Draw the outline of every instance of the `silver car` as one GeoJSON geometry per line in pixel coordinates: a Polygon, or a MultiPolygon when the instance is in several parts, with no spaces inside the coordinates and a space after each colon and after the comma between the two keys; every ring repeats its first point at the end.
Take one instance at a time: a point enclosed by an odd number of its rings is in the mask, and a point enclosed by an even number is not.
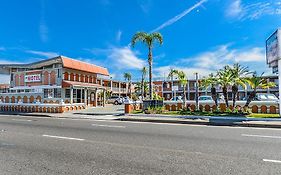
{"type": "Polygon", "coordinates": [[[113,96],[111,97],[107,100],[108,104],[120,105],[123,104],[124,100],[123,97],[113,96]]]}

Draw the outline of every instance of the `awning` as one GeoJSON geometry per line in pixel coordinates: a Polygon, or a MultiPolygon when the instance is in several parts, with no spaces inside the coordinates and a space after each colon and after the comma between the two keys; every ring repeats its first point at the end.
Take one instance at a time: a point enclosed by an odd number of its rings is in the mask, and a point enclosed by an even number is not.
{"type": "Polygon", "coordinates": [[[79,82],[73,81],[69,81],[63,80],[62,85],[63,88],[69,87],[73,87],[86,88],[91,88],[100,89],[104,89],[106,88],[98,84],[89,83],[79,82]]]}

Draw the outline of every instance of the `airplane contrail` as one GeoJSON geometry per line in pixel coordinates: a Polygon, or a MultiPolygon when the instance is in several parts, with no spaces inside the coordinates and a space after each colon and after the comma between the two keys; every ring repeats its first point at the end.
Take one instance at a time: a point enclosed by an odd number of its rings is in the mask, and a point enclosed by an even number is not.
{"type": "Polygon", "coordinates": [[[209,0],[202,0],[200,1],[192,6],[193,7],[190,7],[181,13],[165,22],[163,24],[156,28],[151,31],[151,33],[154,32],[158,31],[170,25],[171,25],[179,20],[183,17],[190,13],[190,12],[204,3],[208,1],[209,0]]]}

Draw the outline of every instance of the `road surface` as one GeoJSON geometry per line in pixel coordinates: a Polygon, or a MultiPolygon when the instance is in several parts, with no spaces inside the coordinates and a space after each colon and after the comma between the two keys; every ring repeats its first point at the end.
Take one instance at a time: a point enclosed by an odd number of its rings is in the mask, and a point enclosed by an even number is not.
{"type": "Polygon", "coordinates": [[[165,124],[115,121],[111,120],[62,119],[10,116],[0,115],[0,174],[24,174],[28,175],[47,174],[114,174],[214,174],[281,174],[281,129],[229,127],[223,126],[203,126],[175,124],[165,124]]]}

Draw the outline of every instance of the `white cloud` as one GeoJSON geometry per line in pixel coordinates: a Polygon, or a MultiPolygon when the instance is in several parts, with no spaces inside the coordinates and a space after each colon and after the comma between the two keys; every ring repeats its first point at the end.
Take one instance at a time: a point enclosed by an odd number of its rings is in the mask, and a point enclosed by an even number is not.
{"type": "Polygon", "coordinates": [[[151,1],[153,0],[139,0],[137,1],[142,11],[146,14],[148,14],[149,13],[153,2],[151,1]]]}
{"type": "Polygon", "coordinates": [[[225,12],[226,16],[235,18],[243,20],[247,20],[248,19],[252,20],[257,19],[263,16],[268,15],[281,15],[281,1],[272,0],[266,1],[260,1],[255,3],[251,3],[245,4],[247,3],[242,2],[242,0],[235,0],[227,7],[225,12]]]}
{"type": "Polygon", "coordinates": [[[232,17],[236,17],[241,15],[242,11],[241,0],[234,0],[229,6],[226,10],[226,15],[232,17]]]}
{"type": "Polygon", "coordinates": [[[115,47],[111,49],[109,54],[108,57],[115,65],[118,69],[124,68],[127,69],[140,69],[145,65],[145,61],[137,57],[135,53],[128,47],[123,47],[119,48],[115,47]]]}
{"type": "Polygon", "coordinates": [[[95,55],[101,55],[106,57],[106,62],[110,63],[111,64],[106,66],[109,67],[116,69],[123,69],[127,70],[132,69],[140,69],[145,65],[145,61],[137,56],[139,53],[136,51],[132,51],[130,47],[117,47],[113,46],[108,48],[103,49],[99,48],[85,49],[91,52],[95,55]]]}
{"type": "Polygon", "coordinates": [[[52,58],[58,56],[59,56],[59,54],[55,52],[48,52],[40,51],[28,50],[24,52],[29,53],[36,55],[42,56],[48,58],[52,58]]]}
{"type": "Polygon", "coordinates": [[[208,1],[206,0],[201,0],[195,4],[191,7],[187,8],[186,10],[172,18],[168,20],[161,25],[151,31],[151,32],[155,32],[160,30],[164,28],[173,24],[188,14],[195,9],[200,6],[204,3],[208,1]]]}
{"type": "Polygon", "coordinates": [[[231,65],[237,62],[245,66],[250,66],[250,68],[259,72],[262,72],[266,67],[264,50],[258,47],[243,49],[230,49],[230,44],[219,46],[212,50],[201,53],[192,57],[182,59],[173,65],[169,66],[165,66],[159,67],[154,69],[155,76],[160,77],[167,76],[171,67],[175,69],[183,70],[189,78],[193,78],[195,72],[198,72],[200,76],[206,76],[213,72],[215,72],[219,69],[223,68],[223,66],[227,65],[231,65]],[[256,67],[252,65],[261,65],[256,67]]]}
{"type": "Polygon", "coordinates": [[[245,51],[239,51],[235,50],[234,53],[235,54],[236,52],[236,56],[234,58],[236,62],[260,62],[264,61],[265,63],[265,58],[264,49],[259,47],[256,47],[249,50],[245,51]]]}
{"type": "Polygon", "coordinates": [[[169,73],[171,68],[184,71],[189,79],[194,79],[195,75],[195,73],[198,73],[200,77],[198,78],[209,75],[210,73],[214,72],[214,70],[202,68],[197,67],[193,67],[177,66],[161,66],[163,67],[158,67],[153,70],[154,77],[157,79],[158,78],[163,79],[163,78],[167,79],[169,73]]]}

